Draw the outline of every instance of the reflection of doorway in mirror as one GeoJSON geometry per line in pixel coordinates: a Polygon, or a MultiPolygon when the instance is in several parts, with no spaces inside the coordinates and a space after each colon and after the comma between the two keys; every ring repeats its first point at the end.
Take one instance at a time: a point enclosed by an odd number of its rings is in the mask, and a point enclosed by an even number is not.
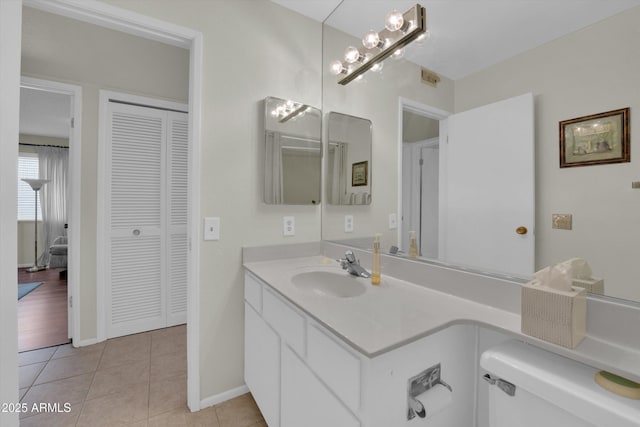
{"type": "Polygon", "coordinates": [[[439,152],[438,137],[423,141],[403,143],[402,164],[403,177],[402,194],[403,207],[402,236],[402,250],[406,252],[409,248],[409,231],[415,231],[418,239],[418,255],[427,258],[438,259],[438,200],[439,152]]]}

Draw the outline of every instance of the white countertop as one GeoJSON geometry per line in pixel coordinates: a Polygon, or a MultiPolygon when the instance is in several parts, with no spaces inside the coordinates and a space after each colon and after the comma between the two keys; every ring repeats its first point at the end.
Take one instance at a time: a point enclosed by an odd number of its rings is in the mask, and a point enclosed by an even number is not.
{"type": "Polygon", "coordinates": [[[522,334],[520,330],[520,315],[503,309],[384,275],[379,286],[371,285],[370,279],[352,278],[366,284],[366,293],[355,297],[343,298],[321,295],[295,286],[291,278],[298,273],[313,271],[325,271],[348,275],[334,260],[320,255],[243,263],[245,268],[266,283],[279,294],[329,329],[349,345],[368,357],[374,357],[456,324],[475,324],[493,329],[578,361],[625,376],[633,381],[640,381],[640,353],[639,349],[616,346],[600,339],[587,336],[576,349],[569,349],[522,334]]]}
{"type": "Polygon", "coordinates": [[[454,324],[467,323],[478,323],[518,333],[520,329],[520,316],[501,310],[383,275],[380,286],[371,285],[370,279],[352,277],[366,286],[366,292],[356,297],[342,298],[316,294],[296,287],[290,279],[298,273],[313,271],[330,271],[340,274],[348,275],[334,260],[321,256],[314,256],[271,261],[245,263],[246,268],[291,302],[338,335],[350,345],[369,357],[376,356],[454,324]]]}

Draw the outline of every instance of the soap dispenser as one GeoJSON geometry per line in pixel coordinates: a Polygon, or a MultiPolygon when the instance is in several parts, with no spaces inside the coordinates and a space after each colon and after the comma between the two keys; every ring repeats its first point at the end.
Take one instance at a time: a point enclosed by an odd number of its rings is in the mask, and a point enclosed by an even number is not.
{"type": "Polygon", "coordinates": [[[373,245],[373,253],[372,266],[371,281],[372,285],[379,285],[381,280],[380,275],[380,249],[381,245],[380,240],[381,235],[376,233],[375,238],[373,245]]]}
{"type": "Polygon", "coordinates": [[[409,247],[408,256],[412,258],[417,258],[418,254],[417,240],[416,237],[416,231],[410,231],[410,240],[409,247]]]}

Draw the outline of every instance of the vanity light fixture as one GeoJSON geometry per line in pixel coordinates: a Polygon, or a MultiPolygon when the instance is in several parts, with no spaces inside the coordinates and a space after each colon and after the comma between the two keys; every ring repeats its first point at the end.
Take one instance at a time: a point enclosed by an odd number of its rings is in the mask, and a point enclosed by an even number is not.
{"type": "Polygon", "coordinates": [[[338,77],[338,83],[344,85],[363,76],[368,70],[381,71],[384,60],[391,56],[395,58],[401,58],[404,53],[404,47],[413,41],[420,38],[424,40],[429,36],[426,27],[426,10],[420,4],[416,5],[404,13],[393,10],[388,13],[385,19],[385,28],[378,32],[370,29],[362,38],[362,49],[350,46],[345,50],[344,61],[339,60],[333,61],[330,65],[330,71],[338,77]]]}
{"type": "Polygon", "coordinates": [[[294,102],[288,99],[287,101],[279,105],[271,111],[271,116],[277,118],[278,122],[283,123],[295,118],[303,116],[309,107],[308,105],[303,104],[294,102]]]}

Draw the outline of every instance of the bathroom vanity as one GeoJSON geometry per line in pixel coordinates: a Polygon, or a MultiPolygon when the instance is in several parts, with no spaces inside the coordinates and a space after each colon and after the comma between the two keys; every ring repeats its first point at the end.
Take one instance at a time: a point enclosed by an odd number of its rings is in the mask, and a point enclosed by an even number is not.
{"type": "MultiPolygon", "coordinates": [[[[486,373],[479,365],[480,354],[497,344],[515,338],[598,368],[617,372],[637,382],[640,377],[640,346],[631,339],[626,347],[600,340],[597,328],[573,351],[520,334],[519,286],[509,281],[383,255],[382,285],[373,287],[368,279],[347,276],[336,261],[348,247],[326,242],[308,244],[244,249],[245,285],[245,380],[270,427],[356,426],[378,427],[399,426],[488,426],[488,400],[490,383],[481,380],[486,373]]],[[[603,308],[591,306],[590,316],[597,318],[603,308]]],[[[355,252],[365,262],[371,254],[355,252]]]]}

